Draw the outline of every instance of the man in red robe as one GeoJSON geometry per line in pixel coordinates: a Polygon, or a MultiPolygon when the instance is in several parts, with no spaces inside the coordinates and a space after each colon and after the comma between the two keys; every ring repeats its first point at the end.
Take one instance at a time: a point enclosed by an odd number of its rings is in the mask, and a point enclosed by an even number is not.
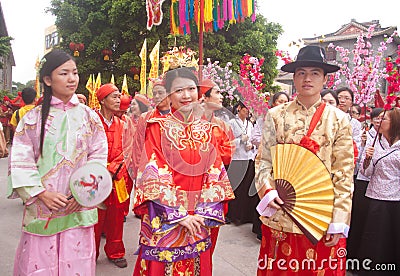
{"type": "Polygon", "coordinates": [[[111,174],[113,179],[113,188],[111,193],[105,202],[106,210],[98,209],[98,223],[95,227],[96,250],[97,258],[99,255],[99,250],[101,234],[106,233],[106,242],[104,248],[106,254],[109,260],[117,266],[121,268],[127,267],[127,262],[125,258],[125,249],[123,241],[123,228],[125,203],[129,198],[129,187],[132,187],[132,181],[129,176],[123,161],[122,136],[124,122],[115,115],[120,109],[120,93],[117,87],[111,83],[101,86],[97,92],[97,95],[101,108],[98,112],[106,133],[108,145],[108,165],[107,167],[111,174]]]}

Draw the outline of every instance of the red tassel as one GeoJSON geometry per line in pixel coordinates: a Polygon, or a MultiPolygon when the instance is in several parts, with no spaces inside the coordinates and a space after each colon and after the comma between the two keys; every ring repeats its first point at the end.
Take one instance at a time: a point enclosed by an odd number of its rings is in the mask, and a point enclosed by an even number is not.
{"type": "Polygon", "coordinates": [[[47,220],[46,225],[45,223],[44,229],[47,229],[50,221],[52,218],[52,213],[51,213],[47,220]]]}

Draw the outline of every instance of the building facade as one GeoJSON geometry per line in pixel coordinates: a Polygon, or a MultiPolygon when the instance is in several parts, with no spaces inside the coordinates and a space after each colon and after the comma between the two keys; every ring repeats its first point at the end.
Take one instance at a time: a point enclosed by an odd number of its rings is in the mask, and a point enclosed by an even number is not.
{"type": "MultiPolygon", "coordinates": [[[[15,66],[15,62],[12,50],[11,51],[8,56],[0,56],[0,61],[2,65],[2,68],[0,68],[0,90],[4,90],[8,92],[12,92],[12,67],[15,66]]],[[[3,10],[0,2],[0,36],[3,37],[9,36],[8,33],[4,17],[3,10]]]]}
{"type": "Polygon", "coordinates": [[[44,50],[44,54],[48,53],[49,52],[55,47],[59,45],[61,41],[59,35],[58,36],[58,31],[56,25],[52,25],[45,29],[45,37],[44,50]]]}

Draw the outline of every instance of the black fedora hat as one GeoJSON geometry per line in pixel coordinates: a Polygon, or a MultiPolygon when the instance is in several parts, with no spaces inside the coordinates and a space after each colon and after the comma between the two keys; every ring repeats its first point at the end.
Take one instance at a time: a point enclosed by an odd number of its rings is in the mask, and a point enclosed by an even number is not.
{"type": "Polygon", "coordinates": [[[312,45],[308,45],[300,49],[295,61],[284,65],[281,68],[281,70],[287,72],[294,73],[297,68],[302,67],[315,67],[323,69],[325,73],[330,73],[335,72],[340,69],[338,66],[326,63],[325,51],[322,47],[312,45]]]}

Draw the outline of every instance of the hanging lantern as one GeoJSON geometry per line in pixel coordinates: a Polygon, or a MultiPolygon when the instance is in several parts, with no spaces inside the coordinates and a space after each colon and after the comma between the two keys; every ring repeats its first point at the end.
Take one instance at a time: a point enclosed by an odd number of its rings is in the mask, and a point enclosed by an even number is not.
{"type": "Polygon", "coordinates": [[[135,80],[139,80],[140,69],[134,66],[133,65],[130,69],[130,71],[133,75],[133,79],[135,80]]]}
{"type": "Polygon", "coordinates": [[[83,43],[79,43],[78,46],[78,51],[81,52],[83,51],[85,46],[84,45],[83,43]]]}
{"type": "Polygon", "coordinates": [[[73,50],[73,56],[77,57],[78,56],[80,55],[80,52],[84,50],[84,44],[82,43],[78,43],[70,42],[69,47],[72,52],[73,50]]]}
{"type": "Polygon", "coordinates": [[[101,53],[102,53],[103,57],[104,62],[105,61],[109,61],[110,59],[111,54],[112,56],[112,51],[109,49],[103,49],[101,53]]]}
{"type": "MultiPolygon", "coordinates": [[[[74,52],[74,56],[76,56],[75,53],[76,49],[75,51],[76,45],[74,42],[70,42],[69,46],[70,50],[74,52]]],[[[78,54],[79,56],[79,51],[78,54]]]]}

